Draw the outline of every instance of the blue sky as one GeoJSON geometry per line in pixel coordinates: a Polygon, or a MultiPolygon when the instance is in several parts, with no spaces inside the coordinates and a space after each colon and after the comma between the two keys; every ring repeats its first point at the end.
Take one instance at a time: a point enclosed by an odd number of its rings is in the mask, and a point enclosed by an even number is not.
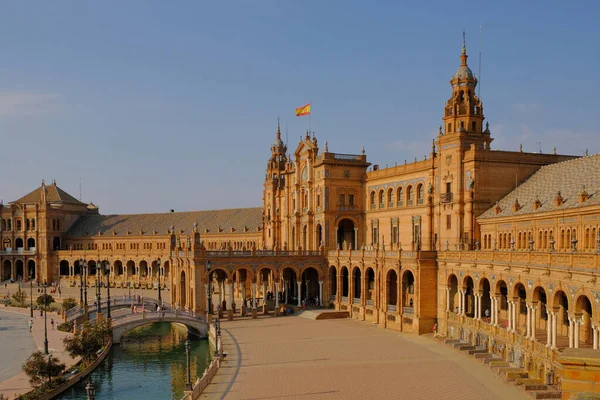
{"type": "Polygon", "coordinates": [[[42,179],[56,179],[59,186],[79,198],[79,180],[83,180],[83,201],[97,203],[102,213],[136,213],[260,206],[265,168],[279,116],[288,135],[288,148],[293,150],[308,126],[308,117],[295,118],[294,108],[312,101],[312,125],[322,149],[326,140],[331,152],[358,153],[364,145],[369,161],[383,166],[421,158],[431,150],[431,140],[441,123],[442,109],[451,92],[449,80],[459,65],[462,29],[466,30],[470,67],[478,72],[479,30],[483,24],[483,52],[481,96],[494,141],[493,149],[534,151],[551,152],[555,145],[561,154],[600,153],[600,26],[595,20],[600,14],[600,3],[592,1],[465,2],[329,1],[131,1],[2,2],[0,10],[0,164],[3,174],[0,198],[10,202],[38,186],[42,179]]]}

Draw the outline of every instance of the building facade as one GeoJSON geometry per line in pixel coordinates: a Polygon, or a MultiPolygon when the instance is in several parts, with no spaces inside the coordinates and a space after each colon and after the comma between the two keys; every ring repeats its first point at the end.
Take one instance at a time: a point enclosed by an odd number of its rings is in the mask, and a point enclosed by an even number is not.
{"type": "Polygon", "coordinates": [[[219,293],[221,307],[232,315],[251,298],[264,300],[272,293],[278,293],[270,307],[279,307],[279,299],[299,305],[304,300],[350,312],[350,317],[372,322],[382,327],[420,334],[436,329],[442,335],[486,344],[492,351],[541,374],[557,367],[554,363],[563,348],[599,348],[600,291],[595,285],[600,265],[600,155],[582,157],[492,150],[493,135],[485,121],[483,103],[476,95],[477,79],[468,66],[464,43],[458,69],[450,81],[450,96],[441,112],[443,122],[425,159],[384,168],[368,163],[364,149],[358,154],[330,153],[327,141],[320,150],[317,138],[307,132],[291,155],[282,140],[279,125],[267,163],[261,208],[126,215],[101,215],[96,205],[83,203],[55,186],[46,184],[8,205],[0,205],[1,279],[31,279],[77,286],[83,270],[91,281],[107,275],[112,287],[168,287],[171,303],[201,313],[213,308],[207,293],[219,293]]]}

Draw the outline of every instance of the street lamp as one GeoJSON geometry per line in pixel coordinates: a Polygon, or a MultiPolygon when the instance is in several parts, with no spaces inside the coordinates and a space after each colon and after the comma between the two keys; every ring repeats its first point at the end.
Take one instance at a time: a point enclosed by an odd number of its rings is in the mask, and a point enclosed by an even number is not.
{"type": "Polygon", "coordinates": [[[106,259],[103,263],[105,269],[104,270],[107,280],[107,318],[109,319],[111,318],[110,305],[110,263],[106,259]]]}
{"type": "Polygon", "coordinates": [[[208,308],[207,315],[212,313],[211,303],[212,297],[212,292],[210,274],[211,264],[210,260],[207,260],[205,265],[207,274],[208,286],[208,308]]]}
{"type": "Polygon", "coordinates": [[[101,311],[101,302],[100,283],[100,276],[102,268],[101,267],[101,262],[99,259],[96,264],[96,281],[97,301],[97,315],[100,315],[101,311]]]}
{"type": "Polygon", "coordinates": [[[96,389],[91,378],[88,381],[86,387],[85,385],[85,389],[87,393],[87,399],[89,400],[93,400],[95,399],[96,389]]]}
{"type": "Polygon", "coordinates": [[[185,347],[187,363],[187,378],[185,386],[185,391],[192,391],[191,377],[190,362],[190,342],[188,338],[185,343],[185,347]]]}
{"type": "Polygon", "coordinates": [[[86,315],[87,315],[88,311],[87,294],[87,263],[86,259],[83,259],[83,269],[84,279],[83,277],[84,283],[84,307],[86,315]]]}
{"type": "Polygon", "coordinates": [[[127,282],[128,292],[128,298],[131,299],[131,290],[130,281],[127,282]]]}
{"type": "Polygon", "coordinates": [[[161,274],[161,260],[160,256],[157,260],[158,274],[158,302],[162,307],[161,288],[161,282],[160,278],[161,274]]]}
{"type": "Polygon", "coordinates": [[[47,304],[46,292],[46,288],[47,286],[45,282],[43,285],[44,301],[43,299],[44,311],[44,354],[49,354],[48,347],[47,326],[47,308],[46,304],[47,304]]]}
{"type": "Polygon", "coordinates": [[[33,294],[32,290],[33,288],[33,278],[32,280],[33,275],[33,271],[34,270],[30,269],[30,309],[30,317],[33,318],[33,302],[32,304],[33,294]]]}
{"type": "Polygon", "coordinates": [[[80,307],[83,306],[83,272],[82,267],[81,260],[78,261],[80,269],[80,275],[79,273],[80,279],[80,307]]]}

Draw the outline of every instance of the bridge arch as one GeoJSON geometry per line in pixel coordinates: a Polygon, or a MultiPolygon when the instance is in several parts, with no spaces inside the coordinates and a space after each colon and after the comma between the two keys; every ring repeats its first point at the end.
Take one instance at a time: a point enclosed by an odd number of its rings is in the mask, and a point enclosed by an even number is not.
{"type": "Polygon", "coordinates": [[[208,330],[208,326],[206,322],[202,320],[190,317],[167,315],[161,318],[158,314],[150,315],[147,314],[145,318],[141,315],[135,319],[125,318],[121,321],[117,320],[113,321],[113,343],[116,344],[120,343],[122,336],[134,329],[149,324],[159,322],[166,322],[180,324],[186,327],[188,331],[198,335],[201,337],[207,337],[208,330]]]}

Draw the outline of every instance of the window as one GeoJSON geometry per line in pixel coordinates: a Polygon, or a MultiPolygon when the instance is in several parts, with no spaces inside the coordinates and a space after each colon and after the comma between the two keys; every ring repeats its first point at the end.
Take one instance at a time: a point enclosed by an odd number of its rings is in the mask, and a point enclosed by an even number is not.
{"type": "Polygon", "coordinates": [[[413,203],[413,193],[412,186],[408,186],[407,189],[407,205],[412,205],[413,203]]]}
{"type": "Polygon", "coordinates": [[[447,126],[447,133],[451,132],[451,123],[448,123],[447,126]]]}
{"type": "Polygon", "coordinates": [[[451,182],[446,182],[446,193],[451,193],[452,191],[451,186],[451,182]]]}
{"type": "Polygon", "coordinates": [[[472,131],[475,131],[476,129],[476,122],[472,122],[472,131]]]}
{"type": "Polygon", "coordinates": [[[375,244],[375,246],[378,242],[378,228],[374,227],[373,230],[373,244],[375,244]]]}
{"type": "Polygon", "coordinates": [[[317,207],[320,207],[321,205],[321,197],[319,193],[317,196],[317,207]]]}
{"type": "Polygon", "coordinates": [[[384,208],[384,192],[382,189],[379,193],[378,199],[379,201],[379,208],[384,208]]]}
{"type": "Polygon", "coordinates": [[[12,219],[8,219],[8,230],[11,231],[12,231],[12,219]]]}
{"type": "Polygon", "coordinates": [[[30,230],[31,229],[31,225],[30,225],[31,223],[29,219],[26,219],[26,230],[30,230]]]}
{"type": "Polygon", "coordinates": [[[417,186],[417,203],[419,204],[423,204],[424,200],[424,191],[422,183],[417,186]]]}
{"type": "Polygon", "coordinates": [[[397,191],[397,206],[402,206],[404,202],[403,191],[402,187],[399,187],[397,191]]]}
{"type": "Polygon", "coordinates": [[[22,226],[21,219],[17,219],[16,222],[16,229],[17,231],[21,231],[22,226]]]}
{"type": "Polygon", "coordinates": [[[6,219],[2,219],[2,230],[5,231],[6,229],[6,219]]]}
{"type": "Polygon", "coordinates": [[[451,215],[446,215],[446,229],[451,229],[451,215]]]}
{"type": "Polygon", "coordinates": [[[351,194],[349,195],[348,196],[348,205],[350,206],[354,206],[355,204],[354,200],[354,196],[355,195],[351,194]]]}
{"type": "Polygon", "coordinates": [[[398,231],[398,227],[396,226],[394,226],[392,232],[392,243],[397,244],[399,242],[398,231]]]}
{"type": "Polygon", "coordinates": [[[345,206],[345,194],[340,194],[339,197],[339,206],[345,206]]]}
{"type": "Polygon", "coordinates": [[[370,201],[371,209],[374,209],[375,207],[375,196],[376,196],[374,191],[372,191],[370,195],[370,201]]]}

